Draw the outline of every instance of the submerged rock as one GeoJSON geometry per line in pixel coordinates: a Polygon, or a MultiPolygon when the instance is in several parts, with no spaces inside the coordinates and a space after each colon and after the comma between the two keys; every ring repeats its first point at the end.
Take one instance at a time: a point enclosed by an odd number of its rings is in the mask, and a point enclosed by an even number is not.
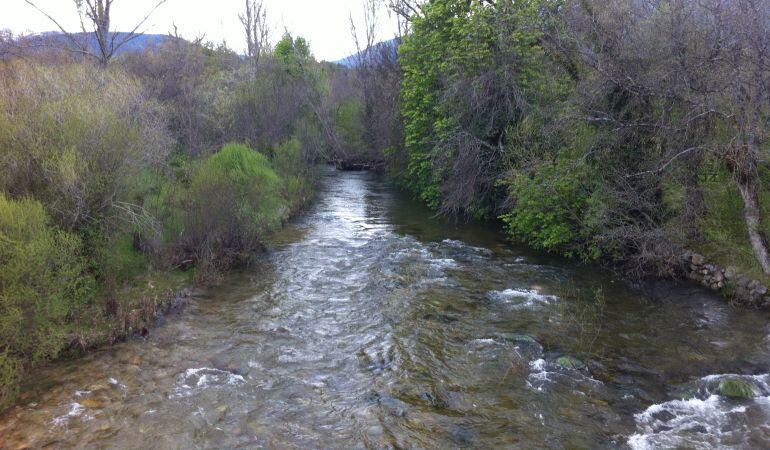
{"type": "Polygon", "coordinates": [[[738,379],[733,378],[722,380],[719,385],[719,392],[722,396],[734,399],[748,399],[758,396],[755,388],[751,382],[744,379],[738,379]]]}
{"type": "Polygon", "coordinates": [[[522,356],[532,359],[539,358],[543,352],[543,346],[530,335],[513,333],[497,333],[497,338],[510,343],[514,345],[517,352],[522,356]]]}
{"type": "Polygon", "coordinates": [[[524,334],[512,333],[498,333],[497,336],[507,341],[515,343],[521,343],[519,342],[539,344],[532,336],[524,334]]]}
{"type": "Polygon", "coordinates": [[[576,358],[569,356],[562,356],[556,359],[556,363],[563,367],[570,369],[577,370],[582,370],[586,368],[586,364],[580,360],[576,358]]]}
{"type": "Polygon", "coordinates": [[[87,398],[89,399],[84,399],[79,401],[80,404],[88,408],[95,409],[101,409],[105,407],[107,403],[107,402],[101,399],[87,398]]]}

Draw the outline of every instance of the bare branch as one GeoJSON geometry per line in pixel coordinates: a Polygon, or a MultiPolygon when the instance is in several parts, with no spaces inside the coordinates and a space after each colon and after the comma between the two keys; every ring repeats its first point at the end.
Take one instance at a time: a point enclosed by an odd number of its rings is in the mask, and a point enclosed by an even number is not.
{"type": "Polygon", "coordinates": [[[67,31],[56,19],[36,5],[32,0],[25,0],[25,2],[37,10],[52,22],[76,48],[68,50],[98,59],[101,65],[106,66],[119,49],[142,34],[139,30],[156,10],[169,0],[159,0],[139,22],[132,29],[119,39],[120,33],[111,32],[111,10],[114,0],[74,0],[80,20],[80,27],[84,37],[83,42],[78,42],[74,34],[67,31]],[[90,51],[88,36],[90,32],[94,34],[99,48],[97,53],[90,51]],[[87,31],[86,22],[91,24],[92,32],[87,31]]]}

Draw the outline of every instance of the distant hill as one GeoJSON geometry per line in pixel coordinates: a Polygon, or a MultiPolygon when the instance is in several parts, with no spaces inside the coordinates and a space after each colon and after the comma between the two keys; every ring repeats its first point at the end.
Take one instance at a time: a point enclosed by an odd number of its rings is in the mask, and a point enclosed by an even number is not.
{"type": "MultiPolygon", "coordinates": [[[[368,53],[370,58],[379,58],[383,57],[388,58],[397,59],[397,50],[401,42],[401,38],[395,38],[378,43],[372,46],[373,51],[362,53],[368,53]]],[[[332,62],[345,67],[352,68],[358,66],[360,59],[360,52],[332,62]]]]}
{"type": "MultiPolygon", "coordinates": [[[[119,48],[115,56],[128,53],[135,53],[155,50],[165,43],[173,40],[174,38],[167,35],[155,34],[141,34],[119,48]]],[[[62,47],[76,47],[67,36],[61,32],[45,32],[43,33],[26,36],[22,39],[23,43],[28,46],[39,46],[43,47],[47,46],[62,47]]],[[[94,53],[98,52],[98,46],[96,38],[93,33],[73,33],[74,38],[79,42],[87,42],[89,50],[94,53]]],[[[128,33],[118,32],[113,34],[116,43],[120,42],[128,36],[128,33]]]]}

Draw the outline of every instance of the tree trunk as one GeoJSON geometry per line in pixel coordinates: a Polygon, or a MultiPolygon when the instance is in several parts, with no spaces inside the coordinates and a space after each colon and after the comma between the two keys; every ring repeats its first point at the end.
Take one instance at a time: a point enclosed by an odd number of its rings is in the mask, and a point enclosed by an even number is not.
{"type": "Polygon", "coordinates": [[[768,249],[767,241],[763,235],[761,225],[761,212],[759,202],[758,187],[755,179],[747,177],[741,179],[737,183],[741,193],[744,203],[744,217],[749,235],[749,239],[755,255],[765,274],[770,274],[770,253],[768,249]]]}

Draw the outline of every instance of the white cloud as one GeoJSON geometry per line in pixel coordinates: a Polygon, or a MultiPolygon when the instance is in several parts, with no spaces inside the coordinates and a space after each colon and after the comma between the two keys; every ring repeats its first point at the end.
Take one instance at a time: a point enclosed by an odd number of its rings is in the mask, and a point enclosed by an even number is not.
{"type": "MultiPolygon", "coordinates": [[[[362,0],[263,0],[273,29],[273,41],[277,41],[287,28],[292,34],[306,37],[311,43],[311,48],[318,59],[335,60],[353,53],[356,49],[350,34],[349,17],[351,13],[358,24],[363,21],[362,0]]],[[[237,15],[244,8],[245,0],[170,0],[152,15],[145,27],[146,32],[166,34],[176,25],[181,35],[190,39],[205,34],[206,40],[217,42],[226,41],[230,47],[242,52],[245,46],[242,30],[237,15]]],[[[34,33],[53,30],[57,27],[23,0],[0,0],[2,11],[0,15],[0,29],[8,29],[16,33],[34,33]]],[[[151,8],[158,0],[115,0],[113,8],[113,29],[123,31],[132,28],[151,8]]],[[[79,24],[73,0],[37,0],[36,4],[55,18],[69,31],[77,31],[79,24]]],[[[379,16],[379,40],[391,39],[396,31],[395,19],[388,14],[386,7],[382,4],[379,16]]]]}

